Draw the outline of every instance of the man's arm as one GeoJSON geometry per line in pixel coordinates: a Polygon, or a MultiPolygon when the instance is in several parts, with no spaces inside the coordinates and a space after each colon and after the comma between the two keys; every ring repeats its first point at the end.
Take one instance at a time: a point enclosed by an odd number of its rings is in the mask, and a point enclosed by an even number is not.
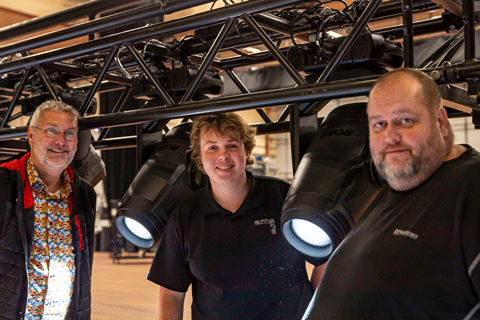
{"type": "Polygon", "coordinates": [[[157,320],[182,320],[183,316],[183,309],[184,301],[186,293],[171,290],[164,287],[160,286],[159,295],[159,305],[157,315],[157,320]]]}

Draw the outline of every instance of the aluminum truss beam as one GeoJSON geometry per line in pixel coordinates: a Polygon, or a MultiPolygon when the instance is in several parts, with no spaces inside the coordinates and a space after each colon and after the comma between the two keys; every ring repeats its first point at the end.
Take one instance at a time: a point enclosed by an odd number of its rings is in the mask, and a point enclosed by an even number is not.
{"type": "Polygon", "coordinates": [[[91,34],[111,28],[115,28],[123,25],[127,25],[131,23],[158,16],[162,14],[162,4],[153,4],[136,9],[130,10],[102,18],[100,18],[56,31],[41,35],[32,37],[25,40],[12,43],[0,47],[0,57],[22,52],[49,45],[55,43],[91,34]]]}
{"type": "Polygon", "coordinates": [[[0,64],[0,73],[7,73],[38,64],[58,61],[105,50],[115,45],[121,45],[138,41],[161,37],[183,32],[221,23],[230,18],[237,18],[245,14],[250,14],[272,10],[284,6],[300,2],[299,0],[279,0],[275,1],[267,0],[251,0],[234,5],[205,12],[198,14],[139,28],[94,40],[84,43],[54,50],[43,53],[36,54],[0,64]]]}
{"type": "MultiPolygon", "coordinates": [[[[381,6],[380,0],[371,0],[347,38],[326,67],[316,84],[308,84],[284,56],[284,50],[276,47],[271,39],[284,38],[289,35],[289,21],[264,13],[279,8],[301,2],[297,0],[251,0],[245,2],[170,21],[142,27],[82,43],[77,45],[28,56],[0,64],[0,74],[5,73],[23,71],[22,88],[26,85],[27,72],[35,68],[52,95],[54,94],[44,69],[55,70],[96,79],[90,87],[84,103],[81,108],[83,114],[88,107],[95,93],[100,89],[102,79],[116,81],[118,88],[125,89],[114,113],[79,119],[79,129],[105,128],[102,138],[106,135],[110,127],[141,124],[154,121],[193,117],[197,115],[218,112],[257,109],[270,129],[278,122],[272,122],[260,108],[282,105],[293,105],[297,109],[299,104],[303,104],[299,110],[302,115],[317,113],[322,106],[320,101],[364,95],[368,94],[376,78],[374,77],[344,81],[327,82],[369,20],[390,12],[381,6]],[[134,46],[135,42],[172,35],[218,24],[224,25],[216,40],[196,47],[204,53],[210,48],[204,56],[201,66],[180,102],[176,104],[150,70],[142,55],[134,46]],[[272,55],[296,81],[297,87],[251,93],[236,78],[231,69],[239,65],[228,64],[228,58],[219,62],[214,59],[217,53],[229,46],[248,45],[254,41],[264,43],[272,55]],[[132,80],[120,77],[111,73],[115,67],[110,65],[118,47],[126,47],[162,100],[164,104],[144,109],[118,112],[131,91],[132,80]],[[226,70],[244,94],[238,96],[209,99],[208,104],[203,101],[190,101],[202,78],[211,64],[226,70]],[[111,50],[102,67],[93,75],[81,68],[62,61],[85,55],[111,50]],[[251,29],[251,37],[247,39],[230,41],[228,32],[236,20],[243,18],[251,29]],[[261,27],[275,31],[267,34],[261,27]],[[377,7],[382,13],[376,12],[377,7]]],[[[428,70],[440,83],[454,83],[477,77],[480,72],[479,62],[428,70]]],[[[173,12],[197,4],[212,2],[204,0],[190,1],[163,1],[161,10],[173,12]]],[[[0,129],[0,141],[26,136],[26,127],[0,129]]],[[[97,31],[111,23],[120,23],[121,14],[108,20],[97,20],[87,25],[97,31]]],[[[17,90],[2,125],[6,126],[8,120],[16,116],[11,114],[22,90],[17,90]]],[[[70,32],[45,35],[43,40],[55,42],[70,32]]],[[[417,23],[406,21],[409,28],[408,35],[412,38],[417,23]]],[[[312,31],[302,26],[292,32],[300,34],[312,31]]],[[[411,0],[404,0],[408,5],[407,11],[412,11],[416,4],[411,0]]],[[[471,41],[472,28],[470,24],[466,40],[471,41]]],[[[287,111],[280,118],[281,123],[287,118],[287,111]]],[[[144,8],[134,13],[146,14],[144,8]]],[[[397,13],[400,1],[395,1],[397,13]]],[[[437,29],[439,24],[437,19],[434,24],[437,29]]],[[[34,41],[22,43],[31,45],[34,41]]],[[[13,28],[15,33],[22,30],[13,28]]],[[[303,35],[298,38],[309,39],[303,35]]],[[[299,114],[294,117],[298,121],[299,114]]],[[[2,36],[0,28],[0,40],[2,36]]]]}
{"type": "MultiPolygon", "coordinates": [[[[209,99],[207,104],[203,101],[187,102],[168,107],[161,106],[145,109],[126,111],[121,113],[100,115],[79,119],[78,124],[80,130],[97,128],[123,126],[143,123],[153,121],[190,117],[219,112],[248,110],[258,108],[335,99],[367,95],[378,76],[353,80],[345,80],[303,85],[291,88],[272,90],[234,96],[209,99]]],[[[440,84],[445,84],[462,82],[480,73],[480,62],[468,62],[458,65],[425,70],[429,74],[440,84]]],[[[24,137],[26,136],[27,126],[8,129],[0,129],[0,141],[24,137]]]]}
{"type": "MultiPolygon", "coordinates": [[[[130,6],[135,4],[144,2],[146,0],[99,0],[95,1],[91,1],[48,15],[31,19],[27,21],[0,28],[0,41],[3,41],[36,31],[79,19],[85,17],[90,17],[100,12],[126,6],[130,6]]],[[[164,0],[159,3],[159,10],[158,14],[169,14],[186,9],[214,1],[215,0],[164,0]]],[[[143,9],[128,11],[128,13],[131,17],[125,16],[127,12],[108,19],[103,19],[99,22],[93,22],[82,24],[82,28],[91,31],[87,33],[94,32],[92,28],[102,25],[102,29],[108,28],[108,23],[115,23],[114,25],[110,25],[110,27],[121,24],[121,19],[142,19],[143,9]]],[[[50,34],[52,37],[59,36],[62,32],[50,34]]],[[[78,29],[69,29],[80,32],[78,29]]],[[[57,41],[63,41],[58,38],[57,41]]],[[[153,8],[158,5],[153,5],[153,8]]]]}

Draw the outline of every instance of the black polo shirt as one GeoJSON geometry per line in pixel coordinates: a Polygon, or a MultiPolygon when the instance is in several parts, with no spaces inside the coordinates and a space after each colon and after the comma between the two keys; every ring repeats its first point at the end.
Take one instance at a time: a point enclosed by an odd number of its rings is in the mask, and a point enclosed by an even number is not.
{"type": "Polygon", "coordinates": [[[252,185],[245,201],[235,213],[231,213],[217,204],[213,198],[209,186],[192,195],[172,216],[167,225],[148,276],[149,280],[174,291],[186,292],[191,283],[193,296],[192,311],[192,319],[230,319],[279,319],[292,320],[301,318],[313,294],[305,266],[305,257],[292,248],[282,235],[280,229],[280,213],[289,185],[285,182],[277,179],[253,176],[248,173],[252,179],[252,185]]]}
{"type": "Polygon", "coordinates": [[[416,319],[455,320],[480,319],[480,310],[472,317],[466,316],[480,307],[480,155],[469,146],[467,151],[457,158],[443,163],[434,174],[416,188],[401,193],[385,187],[329,260],[306,319],[311,320],[368,320],[372,319],[393,320],[416,319]]]}

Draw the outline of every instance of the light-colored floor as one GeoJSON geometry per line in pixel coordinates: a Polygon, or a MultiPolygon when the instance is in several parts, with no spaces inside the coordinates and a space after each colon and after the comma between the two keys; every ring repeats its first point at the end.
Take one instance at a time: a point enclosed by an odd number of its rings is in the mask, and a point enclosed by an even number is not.
{"type": "MultiPolygon", "coordinates": [[[[93,267],[92,286],[92,320],[118,320],[126,319],[133,320],[154,320],[156,314],[158,294],[158,286],[146,279],[146,277],[153,259],[153,254],[146,258],[140,258],[136,255],[132,254],[122,254],[131,258],[120,259],[115,264],[107,252],[95,252],[93,267]]],[[[191,320],[191,289],[186,293],[184,312],[184,320],[191,320]]],[[[307,269],[310,275],[312,270],[312,266],[307,263],[307,269]]]]}
{"type": "MultiPolygon", "coordinates": [[[[119,319],[142,320],[151,320],[155,319],[157,305],[158,291],[158,286],[150,281],[145,280],[152,261],[152,257],[146,258],[133,257],[119,260],[119,263],[114,263],[107,252],[95,252],[92,280],[92,320],[115,320],[119,319]]],[[[184,319],[190,319],[191,294],[187,293],[185,304],[186,304],[184,319]]]]}

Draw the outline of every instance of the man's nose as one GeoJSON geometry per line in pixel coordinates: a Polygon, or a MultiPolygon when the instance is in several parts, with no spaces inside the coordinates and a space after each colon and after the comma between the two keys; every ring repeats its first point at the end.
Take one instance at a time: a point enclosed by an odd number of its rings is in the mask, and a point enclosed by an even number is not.
{"type": "Polygon", "coordinates": [[[391,125],[388,125],[384,132],[384,137],[386,142],[390,144],[394,144],[398,143],[401,139],[401,135],[398,128],[397,128],[393,125],[389,124],[391,125]]]}
{"type": "Polygon", "coordinates": [[[67,143],[67,140],[64,132],[59,132],[59,133],[55,139],[55,143],[63,145],[67,143]]]}

